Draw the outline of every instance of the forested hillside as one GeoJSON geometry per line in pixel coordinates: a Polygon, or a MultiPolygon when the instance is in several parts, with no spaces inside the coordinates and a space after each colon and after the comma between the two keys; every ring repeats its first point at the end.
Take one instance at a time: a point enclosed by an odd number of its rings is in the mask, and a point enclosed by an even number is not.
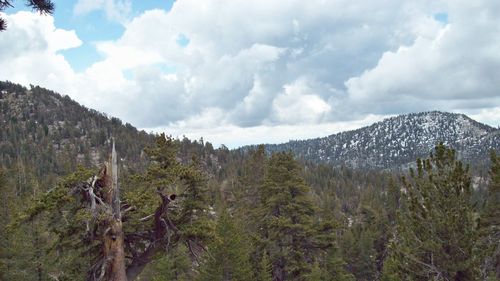
{"type": "MultiPolygon", "coordinates": [[[[19,214],[33,206],[43,193],[52,191],[64,177],[77,171],[97,171],[108,157],[113,140],[118,151],[121,180],[129,179],[130,175],[145,171],[149,161],[145,153],[145,148],[154,143],[155,135],[140,131],[128,123],[124,124],[118,119],[84,107],[67,97],[37,86],[32,86],[28,89],[22,86],[8,82],[0,82],[0,122],[2,126],[0,133],[0,159],[2,206],[0,253],[0,280],[51,280],[55,278],[47,272],[48,260],[54,263],[56,269],[62,264],[52,256],[47,256],[50,246],[50,238],[54,233],[48,231],[49,216],[11,229],[6,227],[14,223],[19,214]]],[[[201,141],[192,141],[185,138],[181,140],[174,140],[178,149],[176,159],[184,163],[190,162],[193,155],[207,156],[199,159],[205,174],[215,175],[220,166],[211,144],[201,141]]]]}
{"type": "Polygon", "coordinates": [[[444,143],[456,150],[460,159],[475,164],[485,164],[491,149],[500,151],[500,130],[477,122],[462,114],[433,111],[398,116],[381,121],[370,126],[351,131],[343,132],[326,137],[308,140],[297,140],[282,144],[272,144],[266,145],[266,150],[270,152],[291,150],[300,157],[315,162],[321,161],[336,166],[346,165],[353,168],[384,169],[397,169],[406,167],[417,158],[426,156],[432,150],[436,143],[444,143]]]}
{"type": "MultiPolygon", "coordinates": [[[[25,88],[8,82],[2,82],[0,102],[2,111],[0,189],[0,280],[155,280],[253,280],[266,281],[301,280],[498,280],[500,276],[500,213],[500,156],[493,154],[484,159],[485,166],[459,161],[460,154],[444,145],[435,143],[422,160],[413,159],[412,169],[399,172],[387,170],[361,169],[300,159],[290,152],[267,153],[264,146],[234,150],[223,147],[216,149],[203,140],[175,139],[163,134],[153,135],[138,131],[132,126],[81,106],[68,98],[38,87],[25,88]],[[117,161],[117,192],[111,192],[108,181],[113,161],[117,161]],[[118,158],[109,158],[114,138],[118,158]],[[470,173],[473,168],[479,169],[474,178],[470,173]]],[[[475,144],[475,135],[495,134],[495,129],[463,119],[473,128],[468,138],[475,144]]],[[[409,151],[410,158],[418,153],[409,151]]]]}
{"type": "Polygon", "coordinates": [[[69,98],[39,87],[33,86],[29,89],[7,82],[0,82],[0,120],[2,127],[0,134],[0,162],[8,168],[14,167],[20,162],[35,168],[37,176],[48,173],[64,174],[74,170],[78,164],[88,166],[96,165],[102,162],[109,147],[111,137],[115,137],[117,148],[121,153],[122,159],[130,165],[140,162],[141,152],[145,145],[154,138],[144,131],[140,132],[128,123],[124,125],[118,118],[109,118],[103,114],[91,109],[85,108],[69,98]]]}

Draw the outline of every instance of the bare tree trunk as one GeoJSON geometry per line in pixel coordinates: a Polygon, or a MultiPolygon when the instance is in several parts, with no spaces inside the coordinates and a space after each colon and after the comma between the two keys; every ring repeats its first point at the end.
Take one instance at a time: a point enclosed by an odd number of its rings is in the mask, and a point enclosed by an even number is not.
{"type": "MultiPolygon", "coordinates": [[[[158,190],[157,192],[162,201],[153,214],[141,219],[145,221],[154,217],[152,230],[143,245],[147,245],[145,249],[131,250],[132,257],[127,269],[125,254],[125,235],[122,224],[121,204],[119,194],[117,160],[114,142],[110,159],[101,170],[100,174],[90,179],[78,189],[84,191],[94,217],[101,217],[99,225],[103,229],[100,239],[102,243],[102,257],[90,268],[88,281],[134,281],[144,269],[153,259],[158,252],[163,249],[168,250],[171,244],[175,244],[179,242],[178,230],[168,216],[168,204],[176,198],[175,194],[167,195],[163,194],[158,190]]],[[[132,205],[122,213],[124,214],[129,210],[133,209],[132,205]]]]}
{"type": "Polygon", "coordinates": [[[109,212],[107,212],[107,228],[102,237],[104,247],[103,251],[104,255],[104,265],[106,280],[109,281],[127,281],[125,264],[124,237],[121,218],[118,181],[117,160],[114,141],[111,158],[106,165],[104,180],[105,185],[103,189],[103,198],[107,206],[109,206],[109,212]]]}

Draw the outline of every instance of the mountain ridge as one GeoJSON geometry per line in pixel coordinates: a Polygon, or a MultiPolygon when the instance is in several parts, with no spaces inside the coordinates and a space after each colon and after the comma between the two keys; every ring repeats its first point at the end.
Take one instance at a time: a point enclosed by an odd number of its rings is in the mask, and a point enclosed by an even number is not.
{"type": "MultiPolygon", "coordinates": [[[[147,144],[152,142],[154,135],[138,130],[129,123],[124,124],[118,119],[85,107],[67,97],[37,86],[28,89],[20,85],[8,82],[0,82],[0,118],[3,128],[0,132],[0,163],[5,166],[14,166],[20,158],[36,167],[38,175],[48,171],[54,171],[59,174],[73,170],[80,164],[95,166],[104,160],[111,136],[117,140],[117,149],[128,164],[136,167],[143,166],[142,151],[147,144]]],[[[500,151],[500,130],[476,121],[463,114],[433,111],[395,116],[358,129],[306,140],[296,140],[280,144],[265,144],[267,152],[284,151],[292,151],[300,158],[318,163],[325,163],[335,166],[346,166],[354,168],[385,169],[398,169],[414,162],[416,158],[425,157],[437,143],[442,142],[457,150],[459,157],[473,163],[486,163],[489,159],[488,154],[491,149],[500,151]]],[[[202,147],[206,145],[210,155],[214,150],[210,143],[193,141],[180,141],[182,154],[187,155],[195,151],[203,153],[202,147]]],[[[243,151],[256,146],[247,146],[239,149],[243,151]]]]}
{"type": "Polygon", "coordinates": [[[121,153],[121,160],[129,165],[136,166],[142,166],[141,152],[145,145],[152,142],[153,136],[137,129],[128,123],[124,124],[117,118],[111,117],[92,109],[86,108],[68,97],[37,86],[26,87],[10,82],[0,82],[0,122],[3,128],[0,132],[0,165],[8,168],[22,165],[23,170],[28,167],[35,168],[36,174],[40,175],[48,173],[65,174],[76,169],[77,165],[90,166],[95,166],[105,160],[110,146],[110,141],[113,136],[116,141],[117,148],[121,153]]]}
{"type": "Polygon", "coordinates": [[[417,158],[426,157],[435,145],[441,142],[455,149],[460,158],[472,163],[486,163],[490,149],[500,151],[500,130],[474,120],[464,114],[438,111],[428,111],[394,116],[358,129],[336,133],[325,137],[303,140],[294,140],[280,144],[265,144],[266,151],[270,153],[278,151],[291,151],[300,158],[310,161],[327,163],[336,166],[348,166],[354,168],[394,169],[406,167],[417,158]]]}
{"type": "MultiPolygon", "coordinates": [[[[59,176],[74,172],[80,166],[91,168],[99,166],[107,160],[111,147],[111,140],[114,139],[121,171],[125,172],[142,171],[149,162],[143,150],[153,144],[155,139],[158,134],[148,133],[118,119],[82,105],[68,97],[38,86],[31,86],[27,88],[18,84],[0,81],[0,123],[2,127],[0,131],[0,169],[13,170],[18,174],[31,174],[45,178],[52,183],[59,176]]],[[[183,139],[173,139],[178,148],[178,160],[187,163],[196,155],[205,172],[210,175],[215,174],[220,167],[217,150],[208,141],[183,139]]]]}

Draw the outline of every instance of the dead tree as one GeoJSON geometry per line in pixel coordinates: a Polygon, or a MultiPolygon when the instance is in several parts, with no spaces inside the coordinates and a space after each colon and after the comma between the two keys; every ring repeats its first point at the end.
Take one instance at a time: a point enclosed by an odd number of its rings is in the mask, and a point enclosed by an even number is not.
{"type": "Polygon", "coordinates": [[[111,155],[98,174],[87,178],[93,173],[88,170],[80,170],[69,176],[34,202],[26,211],[21,220],[27,221],[32,220],[43,212],[50,213],[55,223],[48,229],[57,234],[55,241],[62,249],[68,245],[68,241],[82,240],[80,245],[72,245],[70,249],[88,256],[92,262],[87,274],[87,281],[134,281],[149,263],[162,252],[167,253],[179,244],[185,244],[195,262],[204,249],[203,242],[210,238],[212,231],[210,220],[203,208],[208,205],[204,198],[204,176],[195,166],[182,164],[176,157],[175,143],[161,134],[151,149],[151,163],[147,171],[139,176],[144,176],[137,184],[132,191],[140,190],[139,197],[147,193],[147,201],[136,201],[134,196],[121,198],[118,177],[117,155],[113,144],[111,155]],[[166,190],[180,190],[178,200],[175,194],[166,194],[166,190]],[[158,204],[155,209],[150,209],[151,204],[158,204]],[[156,193],[161,200],[155,200],[156,193]],[[170,204],[175,200],[176,204],[170,204]]]}
{"type": "Polygon", "coordinates": [[[167,251],[180,242],[186,244],[193,257],[197,257],[204,248],[199,242],[189,239],[180,241],[182,238],[177,227],[168,215],[169,204],[177,198],[175,194],[165,195],[158,189],[157,194],[161,197],[161,202],[154,213],[139,219],[142,223],[151,225],[148,231],[125,233],[123,229],[123,222],[129,212],[133,212],[135,207],[129,205],[125,202],[120,202],[120,195],[119,191],[116,152],[113,143],[113,150],[109,161],[104,165],[99,174],[74,187],[72,194],[79,193],[85,207],[89,208],[93,219],[87,223],[88,235],[101,242],[102,253],[88,272],[88,281],[134,281],[144,269],[160,251],[167,251]]]}
{"type": "MultiPolygon", "coordinates": [[[[77,186],[74,191],[82,194],[84,199],[87,200],[92,214],[92,222],[88,223],[93,225],[97,223],[100,228],[105,230],[99,233],[99,237],[95,237],[102,242],[102,256],[92,268],[89,274],[89,280],[101,281],[127,281],[125,257],[124,236],[120,203],[118,180],[117,157],[114,142],[110,159],[105,164],[98,175],[77,186]]],[[[89,226],[87,231],[95,231],[97,227],[93,226],[91,230],[89,226]]]]}

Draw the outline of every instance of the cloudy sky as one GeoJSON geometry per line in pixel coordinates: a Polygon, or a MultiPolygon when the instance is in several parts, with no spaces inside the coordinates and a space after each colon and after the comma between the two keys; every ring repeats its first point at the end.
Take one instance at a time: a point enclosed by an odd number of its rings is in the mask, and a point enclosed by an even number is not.
{"type": "Polygon", "coordinates": [[[367,125],[391,115],[430,110],[439,110],[465,113],[477,120],[495,126],[500,125],[500,0],[428,0],[412,1],[390,0],[177,0],[55,0],[56,10],[54,16],[41,16],[28,10],[18,1],[2,15],[8,22],[8,29],[0,34],[0,80],[39,85],[67,95],[87,106],[117,117],[147,131],[164,132],[175,136],[202,137],[216,145],[223,143],[231,147],[249,143],[276,142],[322,136],[367,125]]]}

